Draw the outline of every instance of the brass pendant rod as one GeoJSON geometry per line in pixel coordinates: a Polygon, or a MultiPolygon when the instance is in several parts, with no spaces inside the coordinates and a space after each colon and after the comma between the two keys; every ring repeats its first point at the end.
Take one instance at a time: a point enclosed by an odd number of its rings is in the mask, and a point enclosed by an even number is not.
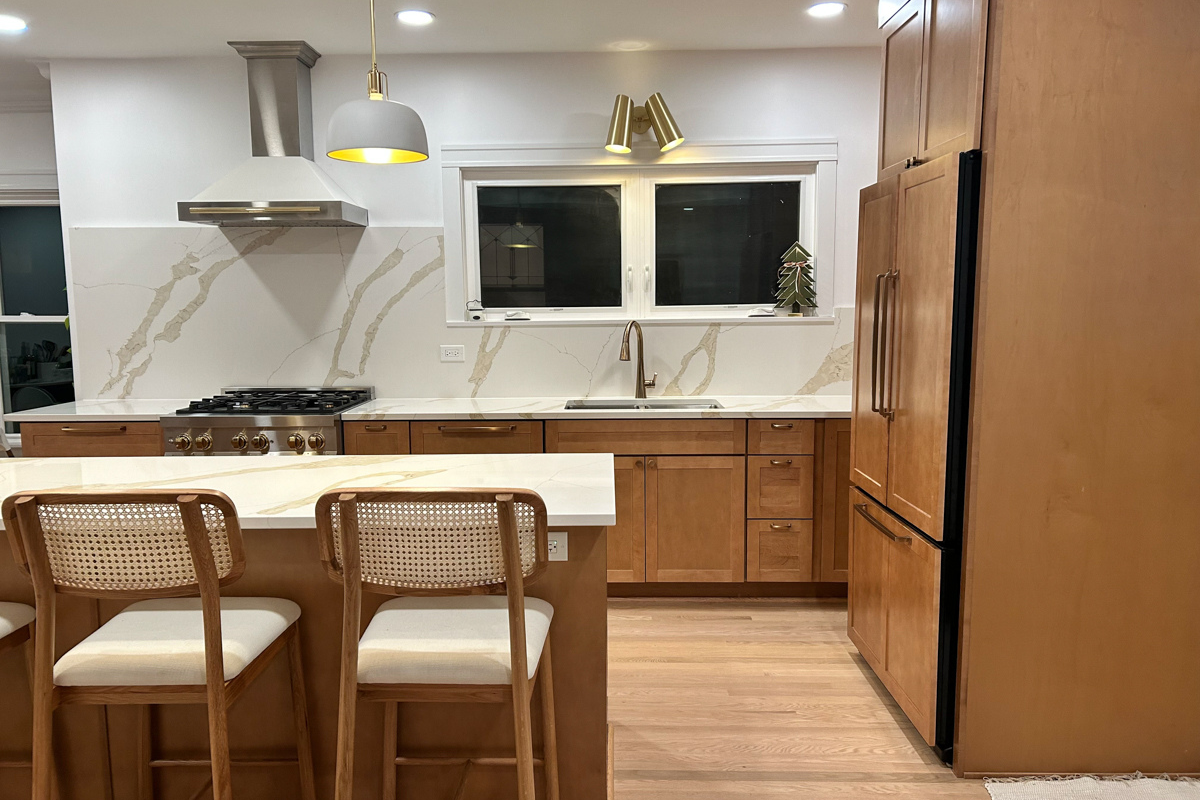
{"type": "Polygon", "coordinates": [[[371,30],[371,45],[372,71],[377,71],[376,30],[375,7],[375,0],[370,0],[371,30]]]}

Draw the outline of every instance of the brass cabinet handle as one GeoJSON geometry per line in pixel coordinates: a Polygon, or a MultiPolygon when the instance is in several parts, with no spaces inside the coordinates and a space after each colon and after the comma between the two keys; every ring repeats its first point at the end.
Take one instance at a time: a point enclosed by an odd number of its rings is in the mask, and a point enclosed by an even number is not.
{"type": "Polygon", "coordinates": [[[364,430],[368,432],[379,432],[386,431],[389,427],[386,425],[365,425],[364,430]]]}
{"type": "Polygon", "coordinates": [[[654,459],[649,459],[647,462],[647,467],[652,469],[656,468],[656,460],[654,459]]]}
{"type": "Polygon", "coordinates": [[[884,335],[885,350],[884,354],[883,375],[884,379],[883,386],[884,397],[881,401],[881,414],[890,420],[895,418],[894,396],[894,377],[895,347],[894,338],[897,334],[895,319],[896,296],[898,292],[899,271],[891,270],[888,274],[887,313],[887,329],[884,335]]]}
{"type": "Polygon", "coordinates": [[[855,511],[881,532],[894,542],[901,542],[912,543],[912,537],[908,536],[899,536],[893,533],[889,530],[881,523],[868,513],[866,503],[854,504],[855,511]]]}
{"type": "Polygon", "coordinates": [[[450,426],[444,425],[438,426],[439,432],[454,434],[480,434],[503,433],[515,432],[518,427],[514,424],[507,425],[483,426],[450,426]]]}
{"type": "Polygon", "coordinates": [[[791,523],[781,524],[771,523],[769,527],[772,530],[789,530],[793,527],[791,523]]]}
{"type": "Polygon", "coordinates": [[[879,397],[879,375],[880,335],[881,327],[880,322],[882,289],[881,284],[888,273],[881,273],[876,276],[873,303],[873,322],[871,346],[871,410],[875,413],[882,413],[881,404],[879,397]]]}
{"type": "Polygon", "coordinates": [[[792,459],[770,459],[770,464],[773,466],[788,466],[792,465],[793,461],[792,459]]]}
{"type": "Polygon", "coordinates": [[[793,423],[771,423],[771,428],[778,430],[789,430],[794,427],[793,423]]]}
{"type": "Polygon", "coordinates": [[[636,460],[634,466],[639,469],[643,468],[643,462],[640,460],[636,460]]]}
{"type": "Polygon", "coordinates": [[[125,433],[127,430],[127,426],[102,427],[94,427],[80,428],[69,426],[62,426],[61,433],[83,435],[111,435],[125,433]]]}

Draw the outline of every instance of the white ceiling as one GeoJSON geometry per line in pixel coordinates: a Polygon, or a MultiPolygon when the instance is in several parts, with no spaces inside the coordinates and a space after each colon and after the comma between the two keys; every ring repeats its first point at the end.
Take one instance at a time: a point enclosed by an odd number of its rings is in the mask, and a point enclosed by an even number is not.
{"type": "MultiPolygon", "coordinates": [[[[381,52],[461,53],[484,52],[590,52],[611,50],[617,42],[636,41],[656,50],[707,50],[877,46],[876,0],[846,0],[850,8],[839,18],[820,20],[804,12],[816,0],[377,0],[381,52]],[[403,8],[423,8],[438,15],[433,26],[407,29],[394,21],[394,12],[403,8]]],[[[11,58],[116,57],[168,57],[230,54],[226,40],[304,39],[324,54],[364,53],[368,49],[367,0],[55,0],[0,0],[0,13],[17,14],[29,23],[29,31],[19,36],[0,36],[0,71],[11,58]]]]}

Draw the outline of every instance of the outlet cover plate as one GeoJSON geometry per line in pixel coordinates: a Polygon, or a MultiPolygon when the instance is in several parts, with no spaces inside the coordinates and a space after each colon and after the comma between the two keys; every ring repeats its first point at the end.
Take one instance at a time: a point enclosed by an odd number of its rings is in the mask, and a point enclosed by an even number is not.
{"type": "Polygon", "coordinates": [[[549,561],[568,561],[568,535],[566,531],[556,532],[552,531],[548,533],[548,539],[549,561]]]}
{"type": "Polygon", "coordinates": [[[465,362],[465,345],[440,345],[440,358],[441,362],[465,362]]]}

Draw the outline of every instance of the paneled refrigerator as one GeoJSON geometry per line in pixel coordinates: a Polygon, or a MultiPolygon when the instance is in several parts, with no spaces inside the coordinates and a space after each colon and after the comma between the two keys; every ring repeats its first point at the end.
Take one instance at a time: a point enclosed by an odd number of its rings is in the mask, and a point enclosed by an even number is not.
{"type": "Polygon", "coordinates": [[[941,157],[862,190],[860,200],[855,369],[851,443],[851,525],[848,635],[929,745],[948,763],[952,752],[959,624],[963,511],[981,153],[977,150],[941,157]]]}

